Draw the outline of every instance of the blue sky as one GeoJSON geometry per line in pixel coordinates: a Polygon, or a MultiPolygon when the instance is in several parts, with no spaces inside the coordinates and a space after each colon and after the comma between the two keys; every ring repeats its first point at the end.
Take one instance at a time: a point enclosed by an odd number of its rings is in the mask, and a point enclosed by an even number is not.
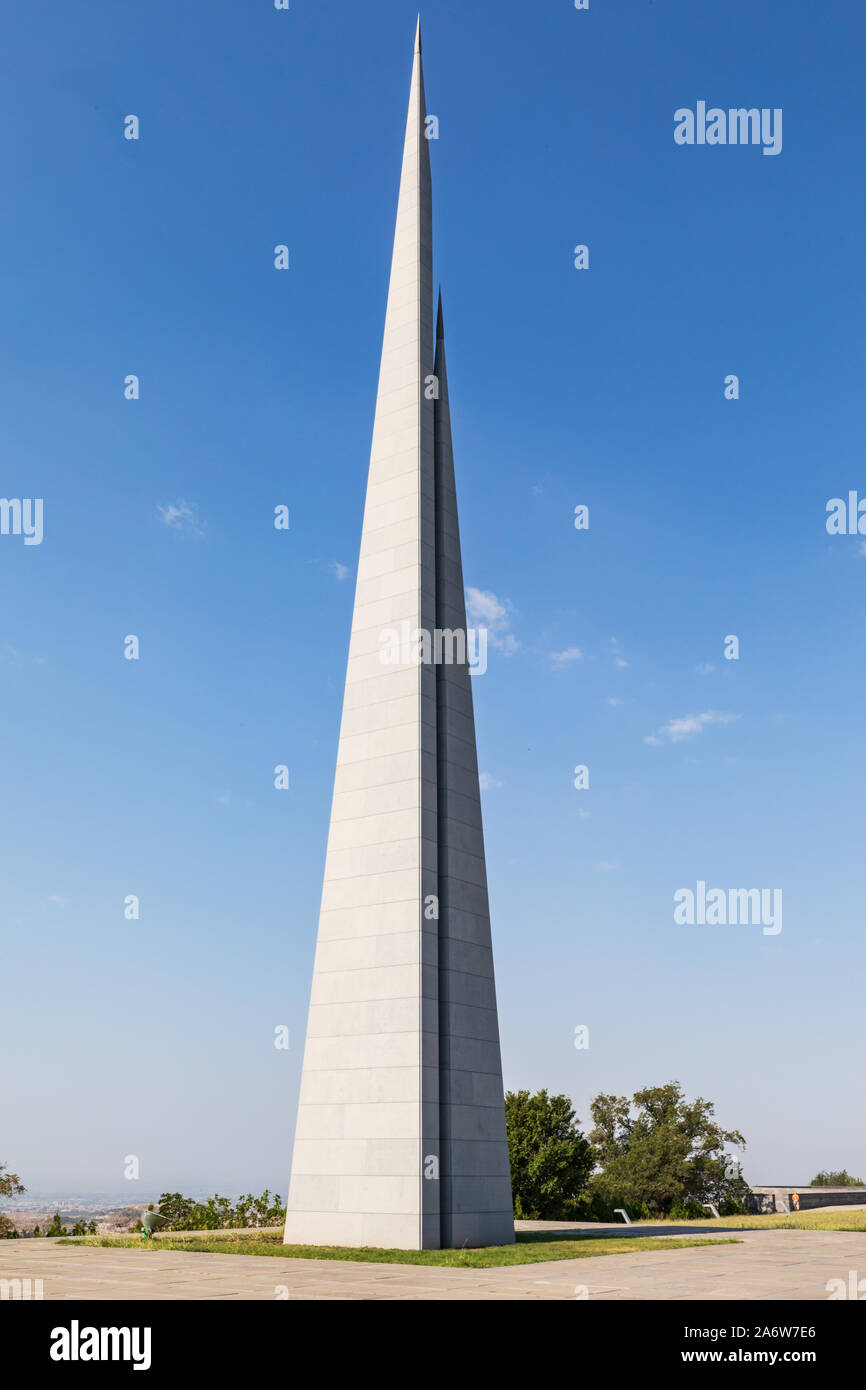
{"type": "MultiPolygon", "coordinates": [[[[825,532],[826,500],[866,486],[863,458],[863,10],[852,3],[638,1],[440,2],[423,10],[427,106],[441,121],[432,150],[438,271],[443,283],[466,580],[501,615],[487,673],[474,683],[506,1086],[566,1090],[586,1121],[590,1097],[678,1079],[748,1137],[745,1173],[753,1182],[805,1182],[821,1166],[866,1170],[862,1105],[864,544],[825,532]],[[676,146],[673,111],[698,103],[783,109],[784,149],[676,146]],[[702,879],[710,886],[783,889],[784,927],[674,925],[673,893],[702,879]],[[590,246],[590,270],[573,269],[575,244],[590,246]],[[740,660],[724,660],[725,635],[740,636],[740,660]],[[590,506],[589,531],[572,526],[575,505],[590,506]],[[571,785],[578,763],[590,766],[589,791],[571,785]],[[740,400],[724,400],[727,374],[740,376],[740,400]],[[589,1050],[572,1046],[578,1024],[590,1027],[589,1050]]],[[[2,752],[0,823],[3,1116],[1,1154],[33,1189],[286,1189],[338,731],[417,4],[319,4],[88,4],[9,12],[3,54],[2,495],[45,498],[43,544],[0,535],[2,752]],[[291,791],[273,790],[275,764],[291,767],[291,791]],[[275,244],[290,245],[291,270],[273,269],[275,244]],[[139,1156],[141,1182],[123,1183],[128,1154],[139,1156]],[[272,529],[279,503],[291,507],[291,531],[272,529]],[[126,114],[140,116],[140,141],[122,138],[126,114]],[[141,400],[124,400],[126,374],[140,375],[141,400]],[[122,658],[128,633],[140,636],[140,661],[122,658]],[[128,893],[140,895],[140,921],[123,918],[128,893]],[[288,1054],[272,1047],[278,1024],[292,1033],[288,1054]]]]}

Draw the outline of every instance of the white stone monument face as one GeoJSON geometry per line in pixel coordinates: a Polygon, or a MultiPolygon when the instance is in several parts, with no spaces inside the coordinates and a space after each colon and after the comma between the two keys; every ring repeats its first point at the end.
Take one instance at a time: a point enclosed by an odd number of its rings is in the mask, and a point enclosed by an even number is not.
{"type": "Polygon", "coordinates": [[[441,308],[434,352],[431,185],[419,24],[416,43],[336,774],[285,1233],[286,1243],[417,1248],[512,1243],[514,1234],[463,585],[441,308]]]}

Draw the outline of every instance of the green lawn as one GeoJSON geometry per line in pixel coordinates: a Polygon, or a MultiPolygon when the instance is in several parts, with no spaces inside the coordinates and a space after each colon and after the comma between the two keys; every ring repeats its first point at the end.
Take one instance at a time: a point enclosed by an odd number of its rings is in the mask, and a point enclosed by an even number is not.
{"type": "Polygon", "coordinates": [[[660,1251],[701,1246],[739,1243],[734,1237],[631,1237],[615,1233],[602,1237],[564,1233],[561,1237],[547,1232],[519,1232],[516,1245],[465,1249],[414,1251],[410,1250],[283,1245],[280,1233],[246,1234],[216,1231],[211,1235],[198,1234],[184,1239],[183,1233],[166,1234],[145,1242],[141,1237],[91,1237],[60,1240],[60,1245],[90,1245],[119,1248],[275,1256],[291,1258],[480,1268],[537,1263],[620,1253],[660,1251]]]}
{"type": "Polygon", "coordinates": [[[66,1238],[60,1244],[195,1252],[260,1255],[292,1258],[479,1268],[525,1264],[642,1251],[650,1252],[699,1246],[739,1243],[731,1233],[737,1230],[785,1229],[866,1232],[866,1210],[818,1210],[789,1215],[737,1216],[688,1222],[644,1222],[598,1232],[518,1232],[516,1245],[467,1249],[415,1251],[363,1248],[282,1245],[282,1229],[271,1228],[258,1231],[168,1232],[146,1242],[138,1236],[66,1238]],[[635,1234],[643,1228],[670,1224],[672,1229],[689,1228],[689,1234],[657,1237],[635,1234]]]}
{"type": "MultiPolygon", "coordinates": [[[[731,1229],[790,1229],[860,1232],[866,1231],[866,1211],[853,1208],[848,1211],[843,1209],[830,1211],[820,1209],[792,1214],[754,1215],[724,1217],[717,1221],[711,1217],[706,1225],[710,1230],[731,1229]]],[[[678,1226],[703,1225],[703,1221],[693,1223],[685,1221],[671,1223],[678,1226]]],[[[652,1227],[653,1222],[635,1223],[652,1227]]]]}

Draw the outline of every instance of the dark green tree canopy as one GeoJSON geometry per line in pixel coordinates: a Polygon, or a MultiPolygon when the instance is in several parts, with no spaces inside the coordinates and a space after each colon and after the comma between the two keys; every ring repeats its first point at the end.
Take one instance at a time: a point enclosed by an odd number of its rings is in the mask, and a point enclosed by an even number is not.
{"type": "Polygon", "coordinates": [[[647,1207],[652,1214],[664,1215],[689,1203],[718,1202],[741,1203],[748,1189],[738,1169],[725,1150],[725,1144],[745,1149],[745,1141],[740,1131],[724,1129],[714,1121],[714,1105],[700,1097],[689,1103],[677,1081],[637,1091],[629,1103],[628,1098],[601,1094],[590,1104],[594,1127],[589,1136],[600,1172],[593,1184],[608,1198],[647,1207]]]}
{"type": "Polygon", "coordinates": [[[589,1144],[579,1128],[571,1102],[566,1095],[549,1096],[545,1089],[533,1095],[526,1091],[505,1094],[505,1107],[515,1216],[519,1219],[568,1219],[576,1215],[578,1196],[592,1170],[593,1160],[589,1144]]]}

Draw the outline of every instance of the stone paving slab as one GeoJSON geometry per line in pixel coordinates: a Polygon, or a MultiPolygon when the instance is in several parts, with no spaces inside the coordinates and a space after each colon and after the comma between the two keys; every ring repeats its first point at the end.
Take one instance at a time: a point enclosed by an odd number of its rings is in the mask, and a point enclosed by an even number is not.
{"type": "Polygon", "coordinates": [[[51,1240],[0,1241],[0,1279],[42,1278],[45,1300],[274,1300],[281,1285],[292,1300],[496,1301],[503,1300],[575,1300],[586,1286],[589,1300],[827,1300],[827,1281],[856,1271],[858,1278],[866,1277],[866,1233],[779,1230],[735,1232],[743,1244],[604,1256],[477,1270],[171,1251],[62,1246],[51,1240]]]}

